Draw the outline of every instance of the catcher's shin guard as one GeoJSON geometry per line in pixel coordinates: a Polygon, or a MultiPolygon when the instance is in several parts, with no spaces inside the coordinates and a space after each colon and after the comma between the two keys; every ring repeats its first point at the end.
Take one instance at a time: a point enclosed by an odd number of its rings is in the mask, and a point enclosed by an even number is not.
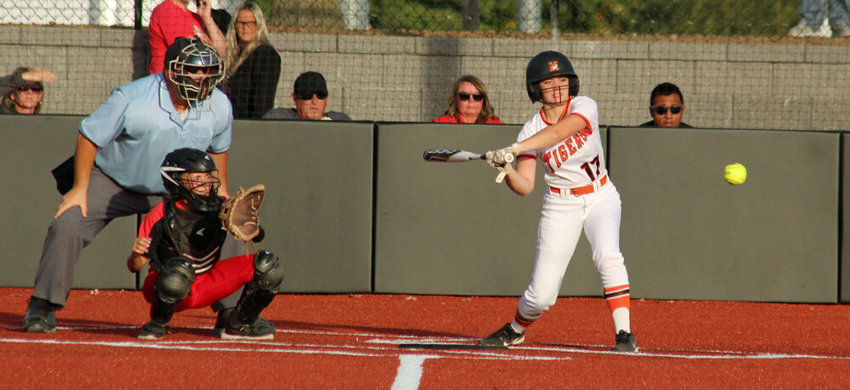
{"type": "Polygon", "coordinates": [[[191,286],[195,279],[195,275],[193,267],[184,259],[178,257],[167,260],[160,272],[154,285],[154,297],[151,308],[151,321],[163,326],[167,325],[170,321],[179,304],[190,292],[191,286]]]}
{"type": "Polygon", "coordinates": [[[232,327],[254,324],[262,310],[269,305],[283,284],[284,272],[282,261],[270,251],[262,250],[254,256],[254,278],[244,286],[243,292],[234,311],[229,318],[229,322],[232,327]]]}
{"type": "Polygon", "coordinates": [[[163,336],[169,327],[169,324],[179,304],[179,301],[171,303],[164,302],[159,296],[155,296],[151,304],[151,308],[150,313],[151,321],[143,327],[143,331],[139,338],[158,338],[163,336]]]}
{"type": "Polygon", "coordinates": [[[282,286],[285,274],[283,264],[279,257],[267,250],[260,250],[254,257],[254,277],[252,282],[256,282],[258,288],[270,291],[276,294],[282,286]]]}

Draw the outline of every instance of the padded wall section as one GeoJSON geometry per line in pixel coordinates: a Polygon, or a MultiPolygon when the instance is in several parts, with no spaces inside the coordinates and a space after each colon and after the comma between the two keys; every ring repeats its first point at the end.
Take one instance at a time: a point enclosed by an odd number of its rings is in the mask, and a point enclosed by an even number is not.
{"type": "Polygon", "coordinates": [[[850,242],[846,233],[850,231],[850,188],[847,187],[850,182],[850,177],[847,176],[850,171],[850,158],[847,154],[850,150],[848,143],[848,138],[846,134],[841,134],[842,156],[842,165],[843,169],[842,174],[842,186],[841,191],[842,197],[841,218],[841,237],[840,247],[842,248],[839,268],[840,272],[839,298],[841,302],[845,303],[850,302],[850,253],[850,242]]]}
{"type": "Polygon", "coordinates": [[[259,183],[266,184],[267,194],[260,212],[261,223],[267,231],[267,238],[257,247],[272,250],[284,260],[287,273],[283,292],[371,292],[372,262],[371,258],[372,224],[373,123],[310,121],[235,121],[234,136],[229,155],[229,190],[232,195],[241,186],[246,187],[259,183]]]}
{"type": "MultiPolygon", "coordinates": [[[[0,286],[32,287],[47,230],[61,199],[49,171],[74,153],[77,132],[82,116],[54,116],[40,115],[34,116],[0,115],[0,153],[3,157],[3,167],[0,171],[0,182],[5,183],[0,188],[0,217],[7,222],[0,227],[0,244],[3,259],[0,263],[0,286]]],[[[74,288],[135,288],[135,275],[127,271],[125,261],[136,233],[136,216],[113,220],[82,253],[75,270],[74,288]]]]}
{"type": "Polygon", "coordinates": [[[629,267],[633,296],[650,298],[802,302],[835,302],[837,298],[838,272],[838,221],[839,135],[831,133],[729,130],[611,128],[609,151],[612,176],[622,194],[623,214],[621,246],[629,267]],[[743,163],[748,169],[748,179],[743,185],[733,186],[724,181],[724,166],[734,162],[743,163]]]}
{"type": "MultiPolygon", "coordinates": [[[[457,148],[480,152],[508,145],[515,141],[520,126],[508,125],[389,124],[378,123],[377,147],[375,241],[375,291],[383,293],[397,293],[467,295],[521,295],[529,283],[535,256],[537,229],[542,202],[543,176],[537,173],[535,191],[523,198],[510,191],[505,184],[493,183],[497,172],[483,161],[473,161],[462,163],[426,163],[422,157],[424,150],[434,148],[457,148]]],[[[560,293],[567,295],[598,295],[602,289],[590,260],[590,252],[583,238],[567,272],[568,276],[560,293]]]]}

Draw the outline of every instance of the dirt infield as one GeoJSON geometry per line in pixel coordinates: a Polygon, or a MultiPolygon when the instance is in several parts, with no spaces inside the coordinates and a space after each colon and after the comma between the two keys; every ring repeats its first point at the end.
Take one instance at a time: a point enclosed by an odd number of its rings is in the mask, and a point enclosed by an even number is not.
{"type": "Polygon", "coordinates": [[[612,353],[613,329],[605,301],[597,298],[564,298],[528,331],[525,344],[509,349],[475,349],[473,343],[511,319],[517,298],[392,295],[279,295],[263,315],[277,326],[276,339],[265,342],[224,341],[211,334],[215,316],[211,310],[192,310],[176,314],[171,332],[158,342],[142,341],[135,338],[149,310],[138,291],[73,290],[67,308],[57,313],[59,329],[55,334],[27,334],[19,330],[31,289],[0,287],[0,388],[185,388],[196,385],[210,388],[359,389],[416,389],[689,388],[850,388],[850,334],[850,306],[696,301],[633,300],[633,327],[640,349],[638,353],[612,353]]]}

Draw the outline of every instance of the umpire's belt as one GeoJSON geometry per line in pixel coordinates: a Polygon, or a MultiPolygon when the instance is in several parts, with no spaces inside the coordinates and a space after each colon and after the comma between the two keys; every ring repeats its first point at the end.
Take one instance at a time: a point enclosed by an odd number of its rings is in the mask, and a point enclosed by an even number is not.
{"type": "Polygon", "coordinates": [[[607,175],[605,175],[597,182],[592,183],[585,186],[568,189],[563,189],[555,187],[550,186],[549,188],[552,193],[557,194],[568,193],[572,195],[583,195],[590,194],[596,191],[607,183],[607,175]]]}

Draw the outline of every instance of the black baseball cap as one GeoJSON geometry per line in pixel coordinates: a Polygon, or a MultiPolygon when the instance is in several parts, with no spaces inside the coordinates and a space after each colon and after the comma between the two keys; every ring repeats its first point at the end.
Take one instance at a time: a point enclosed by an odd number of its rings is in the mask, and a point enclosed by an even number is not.
{"type": "Polygon", "coordinates": [[[328,92],[325,80],[323,76],[320,73],[312,71],[304,72],[296,78],[294,85],[294,92],[297,97],[313,96],[315,93],[320,99],[328,96],[328,92]]]}
{"type": "Polygon", "coordinates": [[[168,64],[176,59],[179,55],[181,51],[192,44],[192,40],[188,38],[184,37],[178,37],[167,49],[164,62],[166,70],[168,68],[168,64]]]}

